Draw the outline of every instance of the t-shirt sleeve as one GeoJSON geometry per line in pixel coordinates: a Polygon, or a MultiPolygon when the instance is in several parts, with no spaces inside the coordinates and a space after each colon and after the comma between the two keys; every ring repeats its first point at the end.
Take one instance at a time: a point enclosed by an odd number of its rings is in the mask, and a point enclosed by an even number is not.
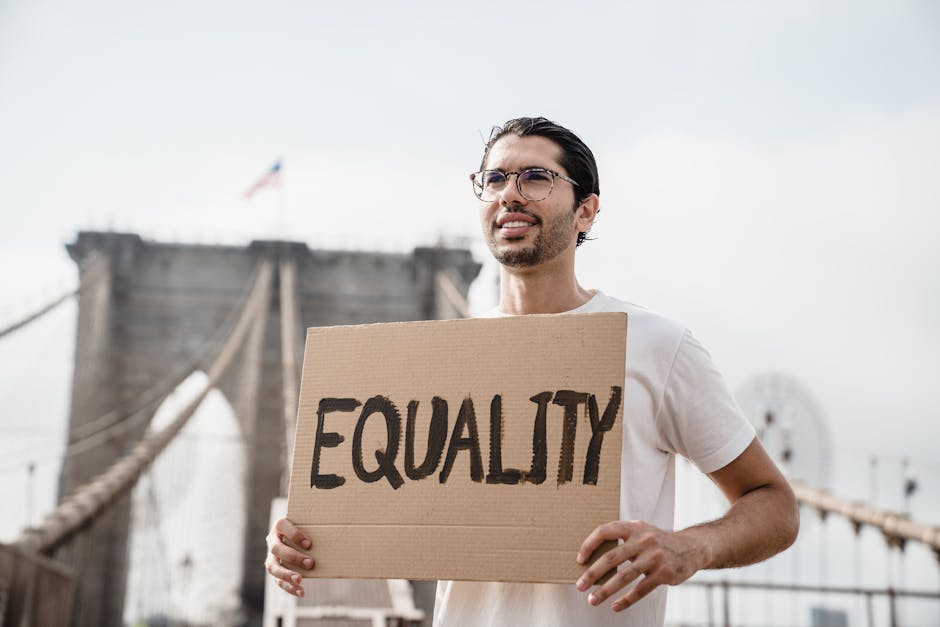
{"type": "Polygon", "coordinates": [[[739,456],[754,438],[755,433],[730,391],[723,377],[704,347],[686,329],[680,342],[665,385],[663,401],[656,422],[658,430],[665,443],[667,450],[690,459],[704,473],[710,473],[723,467],[739,456]]]}

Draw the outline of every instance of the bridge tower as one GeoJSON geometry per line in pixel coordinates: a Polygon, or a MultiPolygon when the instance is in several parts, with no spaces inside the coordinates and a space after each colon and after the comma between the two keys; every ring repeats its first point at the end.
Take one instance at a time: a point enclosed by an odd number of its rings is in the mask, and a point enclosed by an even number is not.
{"type": "MultiPolygon", "coordinates": [[[[68,441],[73,442],[106,431],[106,441],[65,459],[60,479],[60,500],[108,467],[139,441],[163,398],[194,369],[207,369],[222,338],[218,335],[246,298],[256,268],[261,260],[293,261],[296,306],[301,327],[459,317],[439,280],[441,272],[450,279],[446,288],[456,288],[464,298],[480,267],[466,249],[416,248],[410,254],[312,250],[305,243],[282,241],[255,241],[246,247],[155,243],[129,233],[82,232],[67,248],[84,278],[89,273],[101,273],[80,293],[68,441]]],[[[282,461],[286,448],[283,412],[279,278],[276,274],[266,315],[255,327],[219,387],[233,409],[244,439],[246,466],[246,518],[241,595],[248,625],[260,625],[263,601],[265,541],[271,500],[281,492],[282,473],[290,473],[282,461]],[[261,359],[247,358],[253,350],[261,359]]],[[[77,539],[53,555],[78,571],[73,625],[121,626],[127,569],[130,501],[126,495],[77,539]]],[[[295,331],[298,365],[305,333],[299,328],[295,331]]]]}

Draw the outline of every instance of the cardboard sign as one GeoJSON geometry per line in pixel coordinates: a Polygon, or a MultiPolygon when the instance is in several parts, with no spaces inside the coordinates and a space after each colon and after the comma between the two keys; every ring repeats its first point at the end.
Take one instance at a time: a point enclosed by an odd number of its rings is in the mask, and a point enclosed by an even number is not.
{"type": "Polygon", "coordinates": [[[310,577],[389,578],[573,583],[584,569],[575,560],[580,544],[598,524],[619,519],[623,395],[627,317],[623,312],[381,324],[308,329],[288,504],[288,517],[312,538],[316,568],[303,574],[310,577]]]}

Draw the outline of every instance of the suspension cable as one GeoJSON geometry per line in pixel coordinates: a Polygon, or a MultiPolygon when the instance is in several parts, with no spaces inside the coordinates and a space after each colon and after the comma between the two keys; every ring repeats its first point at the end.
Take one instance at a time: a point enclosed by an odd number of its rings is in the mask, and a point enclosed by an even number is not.
{"type": "Polygon", "coordinates": [[[438,288],[453,308],[459,318],[470,318],[470,309],[467,301],[462,295],[456,286],[452,278],[448,274],[441,270],[436,273],[436,283],[438,288]]]}
{"type": "Polygon", "coordinates": [[[290,451],[290,442],[294,439],[298,397],[298,371],[296,355],[296,334],[299,315],[296,299],[296,262],[292,259],[281,260],[279,268],[280,314],[281,340],[283,414],[285,430],[282,453],[282,469],[281,494],[287,494],[291,466],[290,451]]]}
{"type": "Polygon", "coordinates": [[[10,334],[18,330],[39,319],[56,308],[61,304],[70,298],[77,295],[87,288],[101,277],[102,272],[98,271],[89,271],[82,279],[78,287],[69,290],[54,299],[30,314],[0,330],[0,338],[10,334]]]}

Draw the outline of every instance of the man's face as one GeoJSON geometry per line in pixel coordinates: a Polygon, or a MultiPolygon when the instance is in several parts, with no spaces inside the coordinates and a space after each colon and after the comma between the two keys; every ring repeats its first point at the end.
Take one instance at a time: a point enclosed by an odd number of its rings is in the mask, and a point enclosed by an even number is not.
{"type": "MultiPolygon", "coordinates": [[[[493,255],[502,265],[521,268],[535,266],[553,259],[570,248],[574,248],[577,236],[575,192],[571,183],[556,178],[552,193],[541,201],[530,201],[519,195],[515,175],[495,201],[481,203],[481,223],[486,240],[493,255]]],[[[507,134],[493,145],[486,160],[485,169],[496,169],[506,172],[517,172],[534,166],[568,174],[559,163],[562,152],[558,145],[545,137],[507,134]]]]}

